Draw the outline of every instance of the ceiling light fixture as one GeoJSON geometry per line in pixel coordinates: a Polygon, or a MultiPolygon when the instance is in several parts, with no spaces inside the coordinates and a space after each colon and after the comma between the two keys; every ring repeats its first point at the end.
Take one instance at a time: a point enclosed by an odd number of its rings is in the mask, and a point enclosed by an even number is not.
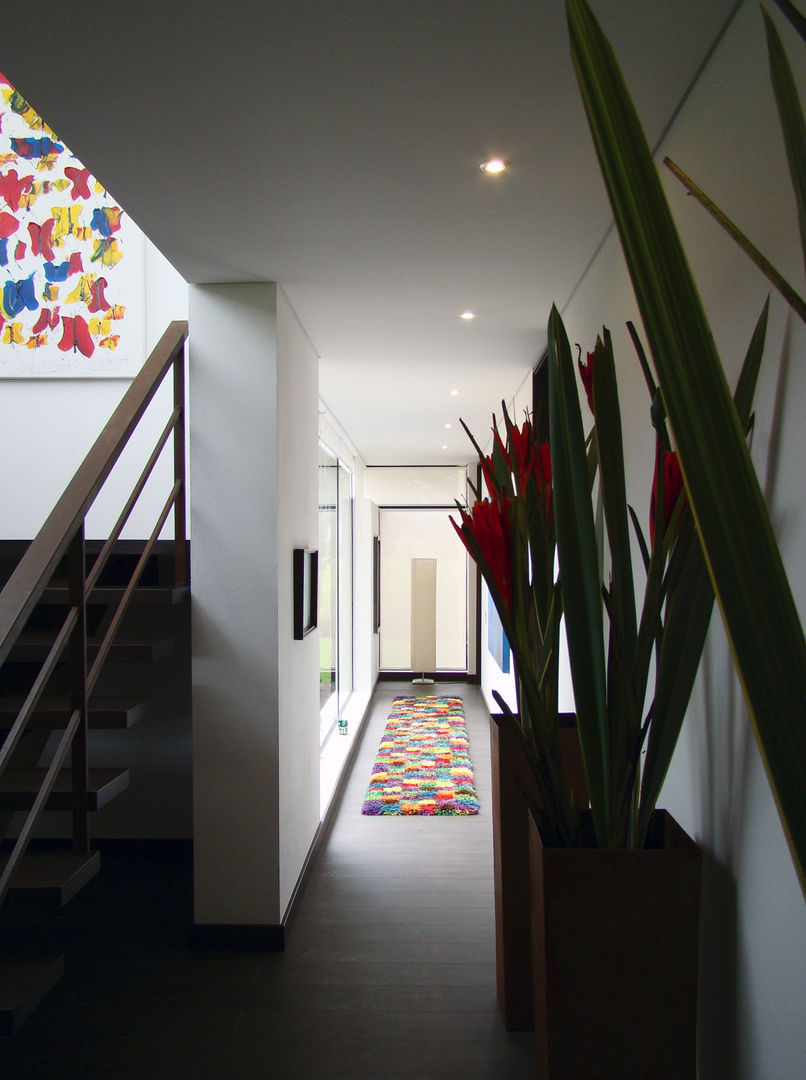
{"type": "Polygon", "coordinates": [[[470,310],[466,310],[459,315],[459,318],[465,321],[470,321],[476,318],[476,313],[470,310]]]}
{"type": "Polygon", "coordinates": [[[444,451],[448,449],[447,443],[442,445],[442,450],[444,451]]]}
{"type": "Polygon", "coordinates": [[[445,429],[451,429],[452,425],[450,422],[448,422],[444,424],[445,429]]]}
{"type": "Polygon", "coordinates": [[[502,159],[498,158],[492,158],[485,161],[480,164],[480,169],[485,173],[493,175],[501,173],[507,169],[508,163],[502,159]]]}
{"type": "Polygon", "coordinates": [[[451,396],[458,396],[459,394],[459,390],[457,389],[453,389],[449,392],[451,396]]]}

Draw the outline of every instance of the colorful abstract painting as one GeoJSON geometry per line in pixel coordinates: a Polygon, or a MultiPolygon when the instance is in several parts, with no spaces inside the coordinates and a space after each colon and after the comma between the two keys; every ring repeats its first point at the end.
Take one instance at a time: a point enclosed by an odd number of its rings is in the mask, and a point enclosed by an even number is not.
{"type": "Polygon", "coordinates": [[[362,810],[364,815],[408,815],[445,816],[478,814],[479,810],[461,697],[396,697],[379,747],[362,810]]]}
{"type": "Polygon", "coordinates": [[[107,192],[8,81],[0,73],[0,376],[122,376],[135,374],[144,360],[144,237],[107,192]]]}

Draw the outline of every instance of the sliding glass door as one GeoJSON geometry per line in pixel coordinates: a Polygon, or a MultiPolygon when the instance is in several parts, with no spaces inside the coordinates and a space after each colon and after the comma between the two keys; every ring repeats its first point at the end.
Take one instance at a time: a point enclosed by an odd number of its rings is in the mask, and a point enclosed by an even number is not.
{"type": "Polygon", "coordinates": [[[325,741],[334,728],[353,687],[353,660],[352,637],[353,633],[352,498],[352,473],[327,447],[320,443],[319,452],[319,614],[320,668],[320,744],[325,741]]]}

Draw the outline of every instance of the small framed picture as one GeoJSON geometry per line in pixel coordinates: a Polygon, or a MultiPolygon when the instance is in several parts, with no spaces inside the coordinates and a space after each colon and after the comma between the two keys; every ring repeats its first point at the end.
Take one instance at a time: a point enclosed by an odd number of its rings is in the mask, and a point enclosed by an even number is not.
{"type": "Polygon", "coordinates": [[[317,626],[318,618],[318,550],[312,549],[296,548],[293,552],[293,600],[294,622],[294,639],[301,640],[317,626]]]}

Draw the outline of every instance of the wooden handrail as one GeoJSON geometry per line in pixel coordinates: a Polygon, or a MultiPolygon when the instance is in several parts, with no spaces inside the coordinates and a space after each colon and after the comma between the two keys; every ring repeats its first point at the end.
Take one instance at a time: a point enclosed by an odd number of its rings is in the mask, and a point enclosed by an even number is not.
{"type": "Polygon", "coordinates": [[[182,351],[187,335],[187,321],[172,322],[137,376],[13,573],[0,595],[0,665],[4,662],[17,637],[65,553],[72,538],[118,459],[130,436],[157,390],[164,376],[182,351]]]}
{"type": "Polygon", "coordinates": [[[63,557],[68,555],[69,599],[67,615],[30,690],[0,749],[0,774],[8,764],[55,667],[70,645],[70,717],[42,784],[0,876],[0,897],[2,901],[69,750],[73,780],[73,847],[78,852],[88,852],[87,799],[87,701],[160,532],[172,508],[174,512],[174,584],[187,585],[185,452],[184,447],[184,346],[188,331],[187,322],[172,322],[131,385],[0,594],[0,667],[5,661],[63,557]],[[173,433],[174,484],[118,605],[91,670],[87,671],[86,603],[115,544],[171,433],[173,433]],[[96,562],[87,575],[85,556],[84,531],[86,515],[170,368],[173,372],[174,409],[96,562]]]}

